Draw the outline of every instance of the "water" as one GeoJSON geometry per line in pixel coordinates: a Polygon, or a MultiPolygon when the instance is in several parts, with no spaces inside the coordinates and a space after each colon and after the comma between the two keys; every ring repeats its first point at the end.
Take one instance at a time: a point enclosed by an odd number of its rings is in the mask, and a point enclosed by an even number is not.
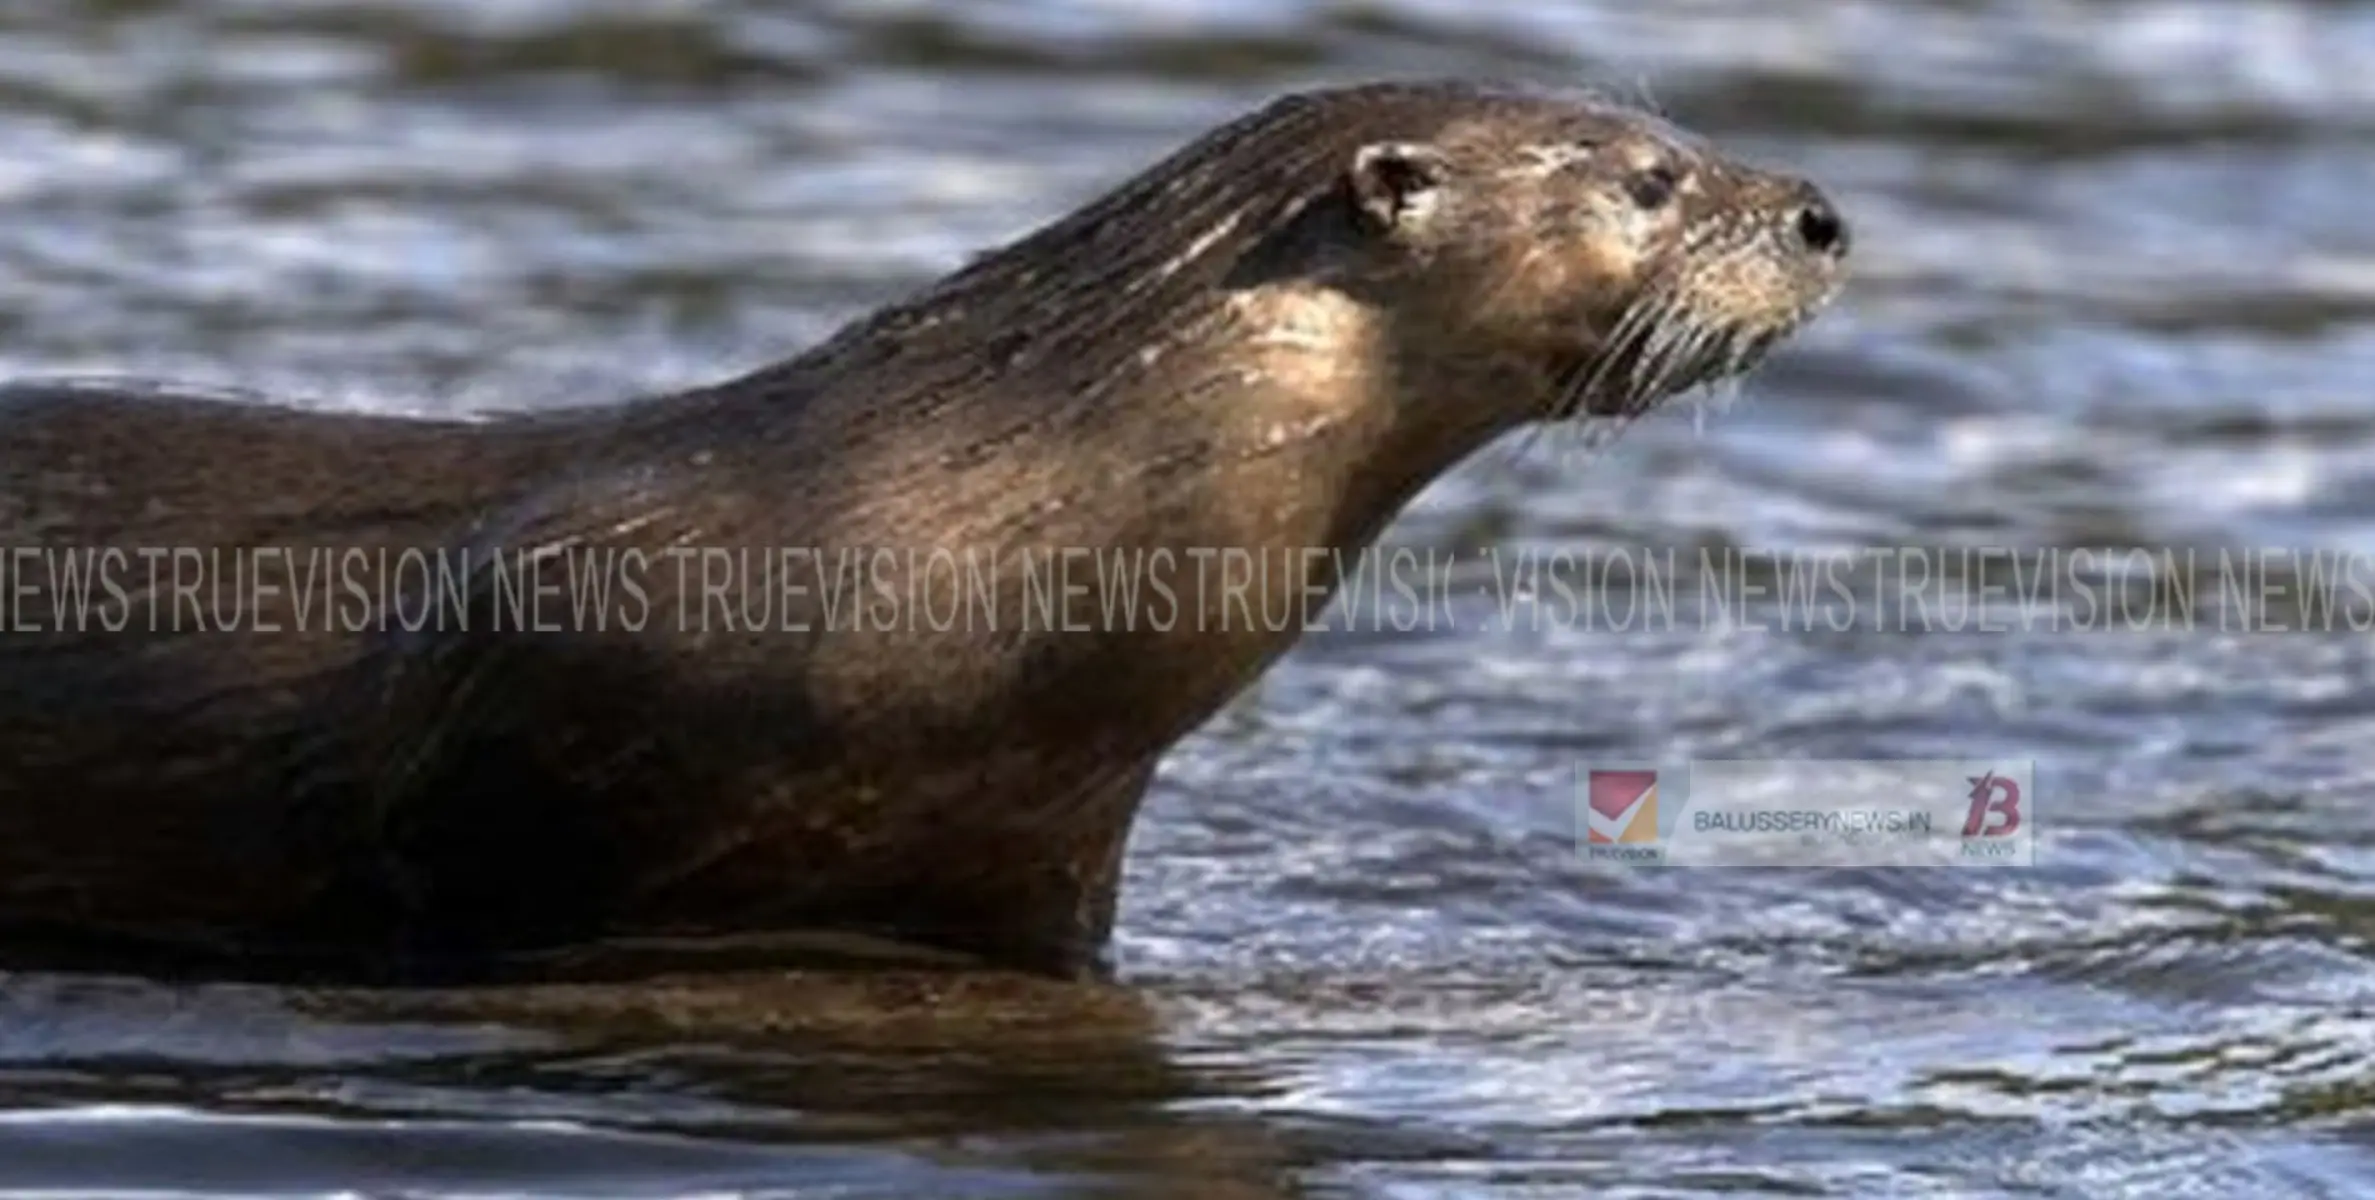
{"type": "Polygon", "coordinates": [[[1078,201],[1205,126],[1286,87],[1379,74],[1458,73],[1598,83],[1828,186],[1856,223],[1858,276],[1843,300],[1720,412],[1669,411],[1590,461],[1494,454],[1430,491],[1392,540],[1463,553],[1456,623],[1405,635],[1316,637],[1169,760],[1134,841],[1113,989],[977,980],[684,979],[638,987],[364,995],[19,976],[0,986],[0,1187],[58,1192],[684,1194],[757,1189],[820,1196],[2355,1195],[2375,1191],[2375,656],[2359,631],[2254,632],[2222,619],[2138,629],[1779,631],[1768,612],[1624,631],[1504,619],[1479,586],[1481,551],[1939,546],[2375,549],[2375,221],[2375,4],[2190,0],[1707,0],[1659,5],[1397,0],[1360,6],[1067,0],[954,4],[12,0],[0,22],[0,369],[153,373],[278,390],[325,404],[425,411],[622,396],[755,366],[1078,201]],[[2034,757],[2051,824],[2031,872],[1635,872],[1577,862],[1563,805],[1579,762],[1702,757],[1947,757],[2034,757]]]}

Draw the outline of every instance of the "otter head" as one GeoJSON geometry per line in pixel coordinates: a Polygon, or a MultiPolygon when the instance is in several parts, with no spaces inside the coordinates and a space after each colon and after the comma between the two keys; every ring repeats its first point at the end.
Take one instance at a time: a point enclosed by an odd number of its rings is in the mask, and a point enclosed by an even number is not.
{"type": "MultiPolygon", "coordinates": [[[[1422,136],[1387,136],[1361,141],[1342,156],[1342,194],[1356,227],[1350,282],[1391,293],[1409,343],[1457,356],[1471,372],[1491,365],[1497,393],[1523,409],[1516,417],[1636,417],[1667,396],[1744,371],[1830,299],[1842,282],[1850,239],[1843,217],[1811,183],[1731,161],[1654,117],[1596,102],[1461,90],[1423,107],[1445,118],[1422,136]]],[[[1430,375],[1464,367],[1436,361],[1430,375]]]]}
{"type": "Polygon", "coordinates": [[[1592,415],[1618,428],[1669,395],[1744,371],[1831,298],[1843,278],[1849,238],[1844,220],[1811,184],[1727,159],[1654,116],[1603,102],[1450,82],[1373,83],[1290,95],[1213,130],[1086,206],[971,264],[915,298],[850,327],[795,366],[818,374],[859,355],[874,379],[895,362],[915,395],[956,396],[1002,386],[1021,405],[1063,406],[1067,397],[1131,394],[1194,400],[1128,411],[1166,411],[1208,443],[1219,420],[1265,455],[1298,438],[1319,454],[1359,454],[1394,497],[1498,433],[1539,420],[1592,415]]]}

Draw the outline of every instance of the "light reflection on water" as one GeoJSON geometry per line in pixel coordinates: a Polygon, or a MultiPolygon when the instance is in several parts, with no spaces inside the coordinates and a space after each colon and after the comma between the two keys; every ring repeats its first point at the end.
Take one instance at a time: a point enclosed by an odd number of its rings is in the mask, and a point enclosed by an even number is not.
{"type": "MultiPolygon", "coordinates": [[[[1117,993],[993,983],[740,980],[477,996],[309,994],[19,977],[0,997],[0,1183],[27,1188],[874,1194],[1501,1195],[1753,1193],[2356,1195],[2375,1186],[2366,1146],[2375,879],[2369,657],[2361,636],[2185,630],[2004,635],[1495,627],[1481,595],[1434,632],[1316,638],[1171,760],[1133,846],[1117,993]],[[2034,872],[1633,872],[1574,860],[1565,791],[1585,758],[1969,756],[2037,758],[2048,832],[2034,872]]],[[[753,365],[1067,207],[1209,123],[1291,85],[1376,74],[1467,73],[1598,83],[1830,188],[1857,224],[1857,278],[1842,302],[1721,412],[1654,420],[1590,462],[1494,454],[1431,491],[1393,538],[1470,557],[1489,547],[2186,544],[2370,550],[2375,164],[2375,7],[2337,3],[2122,2],[1250,5],[803,5],[47,3],[0,12],[0,363],[10,371],[148,371],[366,406],[432,410],[618,396],[753,365]]]]}

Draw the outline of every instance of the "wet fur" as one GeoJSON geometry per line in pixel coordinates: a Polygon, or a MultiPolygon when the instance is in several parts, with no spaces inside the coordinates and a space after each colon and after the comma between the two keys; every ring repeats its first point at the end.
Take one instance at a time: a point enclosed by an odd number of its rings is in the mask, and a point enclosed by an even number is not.
{"type": "MultiPolygon", "coordinates": [[[[0,639],[0,936],[11,956],[394,977],[497,969],[524,953],[599,940],[809,929],[868,934],[1056,972],[1095,962],[1112,928],[1125,837],[1159,756],[1292,644],[1291,632],[782,632],[654,627],[499,634],[493,579],[465,580],[470,630],[246,633],[16,633],[0,639]]],[[[784,363],[726,383],[624,406],[455,423],[327,414],[150,389],[21,385],[0,397],[0,546],[430,547],[452,552],[813,546],[1363,547],[1425,482],[1504,429],[1585,412],[1629,421],[1676,388],[1739,370],[1812,310],[1754,296],[1750,322],[1675,277],[1592,302],[1618,311],[1598,350],[1546,361],[1446,333],[1464,310],[1429,307],[1406,280],[1418,267],[1380,266],[1340,180],[1363,145],[1557,132],[1564,101],[1428,83],[1292,97],[1215,131],[1096,202],[784,363]]],[[[1483,245],[1472,274],[1545,288],[1507,229],[1450,230],[1483,245]]],[[[1577,130],[1649,127],[1643,115],[1579,105],[1577,130]]],[[[1020,578],[1003,577],[1000,611],[1021,611],[1020,578]]]]}

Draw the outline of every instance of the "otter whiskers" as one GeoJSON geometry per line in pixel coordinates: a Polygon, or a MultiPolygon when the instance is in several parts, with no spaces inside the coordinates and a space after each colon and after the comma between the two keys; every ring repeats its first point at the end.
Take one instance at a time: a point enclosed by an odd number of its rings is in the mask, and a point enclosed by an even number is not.
{"type": "Polygon", "coordinates": [[[1678,287],[1662,280],[1652,285],[1610,330],[1593,364],[1570,369],[1559,381],[1544,415],[1544,425],[1579,426],[1585,454],[1603,449],[1666,398],[1721,384],[1735,387],[1788,330],[1767,330],[1732,322],[1709,322],[1695,312],[1678,287]]]}

